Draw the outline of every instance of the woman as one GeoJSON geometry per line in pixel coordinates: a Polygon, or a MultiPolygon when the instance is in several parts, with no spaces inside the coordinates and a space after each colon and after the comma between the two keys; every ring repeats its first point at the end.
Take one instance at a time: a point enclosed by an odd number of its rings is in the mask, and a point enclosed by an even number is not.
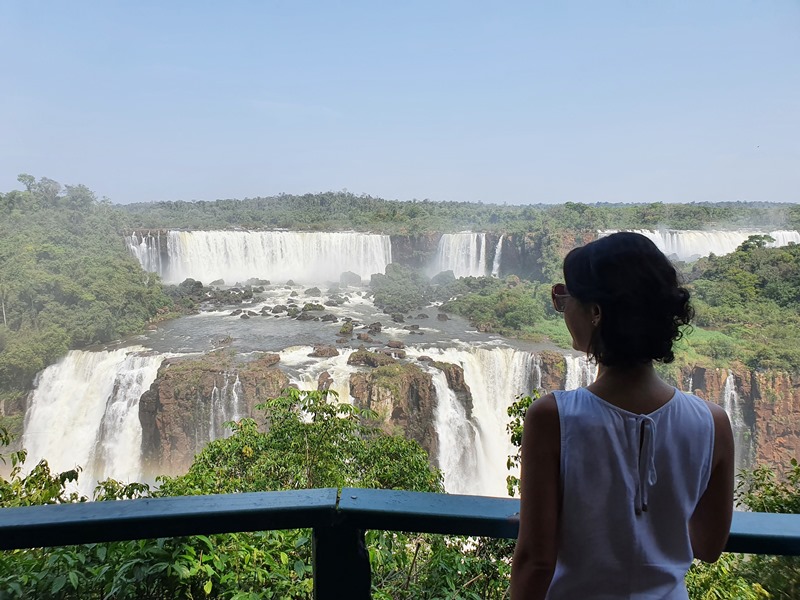
{"type": "Polygon", "coordinates": [[[526,414],[522,447],[520,532],[512,566],[512,600],[687,599],[684,577],[694,557],[711,563],[719,557],[728,538],[733,506],[733,438],[728,417],[721,407],[677,390],[658,378],[652,361],[672,362],[672,345],[692,316],[688,292],[679,285],[675,269],[651,241],[639,234],[615,233],[569,252],[563,264],[565,283],[553,286],[553,308],[563,313],[575,349],[589,354],[598,364],[597,380],[586,388],[550,393],[535,402],[526,414]]]}

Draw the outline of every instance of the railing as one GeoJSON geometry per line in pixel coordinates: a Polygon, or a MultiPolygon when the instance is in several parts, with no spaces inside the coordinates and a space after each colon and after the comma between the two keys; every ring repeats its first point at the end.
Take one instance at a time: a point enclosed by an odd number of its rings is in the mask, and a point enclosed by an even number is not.
{"type": "MultiPolygon", "coordinates": [[[[42,547],[163,537],[301,528],[313,528],[314,597],[318,600],[341,598],[368,599],[370,587],[370,569],[362,531],[367,529],[506,538],[517,537],[519,501],[510,499],[354,488],[344,488],[339,495],[338,489],[323,489],[115,501],[0,509],[0,550],[42,547]]],[[[736,512],[726,551],[778,555],[800,555],[800,515],[736,512]]]]}

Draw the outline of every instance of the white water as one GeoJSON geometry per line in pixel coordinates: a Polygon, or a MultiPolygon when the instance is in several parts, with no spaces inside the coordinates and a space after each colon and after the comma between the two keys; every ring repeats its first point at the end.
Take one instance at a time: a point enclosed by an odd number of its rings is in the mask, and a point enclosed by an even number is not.
{"type": "Polygon", "coordinates": [[[448,270],[453,271],[456,278],[469,276],[478,277],[486,276],[486,233],[463,232],[454,234],[443,234],[439,242],[432,274],[436,274],[448,270]]]}
{"type": "Polygon", "coordinates": [[[339,348],[340,355],[326,358],[308,357],[313,350],[311,346],[296,346],[279,352],[281,359],[279,364],[283,370],[289,370],[290,382],[302,390],[318,390],[319,376],[326,371],[333,381],[329,389],[337,393],[340,402],[352,403],[353,399],[350,394],[349,379],[351,374],[356,372],[356,368],[347,364],[348,357],[356,350],[349,348],[339,348]]]}
{"type": "Polygon", "coordinates": [[[565,390],[570,390],[590,385],[596,377],[597,373],[597,366],[593,363],[585,356],[565,355],[566,367],[565,390]]]}
{"type": "Polygon", "coordinates": [[[750,457],[752,445],[751,433],[744,419],[742,402],[735,386],[735,379],[733,374],[729,369],[723,392],[722,405],[729,417],[734,435],[735,465],[737,474],[742,469],[750,467],[750,457]]]}
{"type": "Polygon", "coordinates": [[[231,436],[232,430],[224,424],[231,421],[237,421],[247,416],[247,408],[244,401],[242,386],[237,373],[230,373],[226,372],[223,374],[224,384],[220,390],[215,383],[211,397],[211,409],[209,413],[209,439],[213,440],[231,436]]]}
{"type": "MultiPolygon", "coordinates": [[[[791,243],[800,243],[800,232],[787,230],[766,231],[746,230],[733,230],[729,231],[719,230],[704,231],[698,230],[632,230],[651,239],[660,250],[668,256],[677,256],[679,260],[688,261],[713,254],[718,256],[731,253],[751,235],[762,234],[770,235],[775,241],[767,245],[771,247],[785,246],[791,243]]],[[[603,237],[617,232],[617,230],[603,230],[598,232],[598,237],[603,237]]]]}
{"type": "Polygon", "coordinates": [[[492,268],[491,275],[494,277],[499,277],[501,262],[503,239],[504,241],[504,235],[501,235],[496,246],[495,251],[492,268]]]}
{"type": "Polygon", "coordinates": [[[338,281],[340,274],[350,270],[365,279],[376,273],[383,273],[391,260],[390,236],[349,232],[334,233],[274,231],[251,232],[235,231],[168,231],[167,236],[167,262],[162,262],[158,237],[132,235],[127,238],[128,248],[146,270],[157,272],[166,283],[179,283],[189,277],[208,284],[221,278],[228,286],[254,277],[281,283],[290,279],[299,282],[338,281]]]}
{"type": "Polygon", "coordinates": [[[509,420],[506,410],[519,394],[527,393],[540,385],[540,381],[534,381],[534,354],[510,348],[498,348],[490,349],[471,347],[468,348],[426,349],[407,348],[408,355],[418,357],[424,354],[435,360],[459,365],[463,368],[465,381],[469,387],[473,400],[471,424],[474,433],[464,439],[465,424],[458,419],[463,418],[453,398],[448,395],[437,399],[437,421],[439,440],[439,465],[456,465],[474,470],[445,473],[445,489],[451,493],[467,493],[503,497],[507,495],[506,477],[509,473],[505,467],[509,455],[516,453],[505,427],[509,420]],[[474,435],[474,443],[469,441],[474,435]]]}
{"type": "Polygon", "coordinates": [[[22,445],[29,452],[25,467],[30,469],[44,457],[53,471],[62,471],[82,467],[78,488],[81,493],[91,497],[96,482],[111,477],[124,482],[141,481],[141,427],[138,414],[139,399],[153,382],[164,356],[141,354],[144,348],[136,347],[102,352],[71,351],[65,358],[41,372],[29,400],[29,409],[26,415],[22,445]]]}

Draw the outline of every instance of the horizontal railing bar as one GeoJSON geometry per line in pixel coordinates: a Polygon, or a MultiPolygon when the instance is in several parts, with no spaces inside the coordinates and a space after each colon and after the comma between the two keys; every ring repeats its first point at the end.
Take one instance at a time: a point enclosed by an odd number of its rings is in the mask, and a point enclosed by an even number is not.
{"type": "Polygon", "coordinates": [[[304,528],[330,525],[335,515],[338,489],[321,489],[176,497],[95,502],[0,509],[0,549],[6,550],[13,549],[192,535],[304,528]]]}
{"type": "MultiPolygon", "coordinates": [[[[0,550],[189,535],[284,529],[329,527],[335,524],[345,524],[355,528],[515,539],[517,535],[519,503],[517,499],[354,488],[344,488],[337,503],[337,489],[322,489],[145,499],[0,509],[0,550]]],[[[784,555],[800,555],[800,515],[737,512],[734,516],[727,551],[757,554],[784,555]]]]}
{"type": "Polygon", "coordinates": [[[730,537],[725,551],[753,554],[800,556],[800,515],[794,514],[787,514],[744,512],[738,511],[734,513],[730,537]]]}
{"type": "MultiPolygon", "coordinates": [[[[516,539],[518,532],[519,499],[497,498],[371,489],[343,488],[338,510],[358,528],[460,535],[472,535],[516,539]]],[[[726,551],[756,554],[781,555],[800,555],[800,515],[735,511],[726,551]]]]}
{"type": "Polygon", "coordinates": [[[338,510],[349,522],[360,528],[473,536],[484,536],[513,539],[517,537],[519,505],[518,499],[402,491],[355,488],[343,488],[338,510]]]}

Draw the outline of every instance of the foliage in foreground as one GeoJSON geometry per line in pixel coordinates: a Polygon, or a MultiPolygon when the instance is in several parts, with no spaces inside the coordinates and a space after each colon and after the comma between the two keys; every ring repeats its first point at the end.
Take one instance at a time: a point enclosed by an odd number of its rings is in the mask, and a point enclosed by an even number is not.
{"type": "MultiPolygon", "coordinates": [[[[398,488],[441,493],[441,473],[430,468],[426,454],[415,442],[386,434],[368,423],[375,415],[335,401],[328,393],[290,390],[261,406],[270,427],[263,432],[251,418],[232,424],[233,436],[210,443],[196,458],[189,472],[182,477],[163,478],[155,491],[141,484],[124,485],[111,480],[99,484],[95,496],[98,501],[129,498],[343,486],[398,488]]],[[[310,598],[312,593],[310,533],[307,529],[136,541],[7,552],[0,554],[0,598],[125,599],[152,598],[310,598]]],[[[366,534],[373,572],[373,594],[376,599],[427,598],[502,598],[507,590],[511,542],[373,531],[366,534]]],[[[16,452],[14,469],[8,480],[2,480],[2,506],[72,502],[85,500],[65,491],[79,473],[51,473],[44,463],[23,477],[18,465],[24,454],[16,452]]]]}

